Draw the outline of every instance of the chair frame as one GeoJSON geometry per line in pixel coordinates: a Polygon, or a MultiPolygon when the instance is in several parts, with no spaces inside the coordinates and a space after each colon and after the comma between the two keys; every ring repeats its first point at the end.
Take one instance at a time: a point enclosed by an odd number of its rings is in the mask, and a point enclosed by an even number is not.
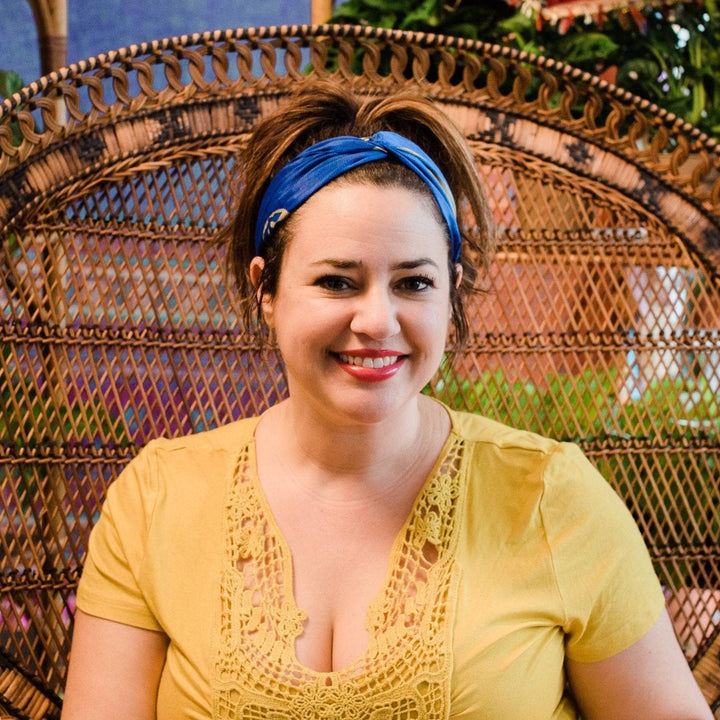
{"type": "MultiPolygon", "coordinates": [[[[346,83],[368,96],[407,91],[422,92],[444,108],[470,140],[480,162],[498,170],[514,167],[540,185],[551,176],[555,187],[583,193],[600,208],[611,195],[661,227],[704,275],[710,298],[720,297],[720,145],[698,129],[653,104],[563,63],[500,46],[464,39],[364,27],[321,25],[254,28],[202,33],[134,45],[94,57],[45,76],[0,104],[0,249],[4,272],[16,278],[3,291],[20,303],[17,279],[30,255],[15,263],[8,248],[24,233],[45,234],[45,251],[52,256],[54,239],[83,214],[102,213],[91,201],[93,190],[169,168],[206,158],[235,156],[259,117],[277,107],[293,91],[315,77],[346,83]]],[[[50,509],[54,497],[67,493],[62,472],[72,464],[106,468],[112,478],[153,433],[186,432],[199,426],[153,420],[136,434],[80,437],[77,423],[64,433],[42,426],[67,398],[58,356],[67,348],[92,347],[99,343],[132,349],[153,345],[199,353],[243,349],[245,341],[226,326],[154,328],[151,324],[91,323],[64,315],[68,298],[49,301],[54,286],[48,270],[42,302],[28,301],[19,315],[0,311],[0,344],[14,354],[44,347],[43,377],[56,379],[56,387],[47,387],[45,414],[31,419],[17,398],[9,411],[21,416],[32,438],[0,438],[0,490],[6,493],[3,512],[26,505],[29,491],[15,482],[21,467],[41,478],[45,497],[34,564],[23,561],[29,551],[28,517],[3,519],[7,560],[0,576],[0,602],[36,605],[31,624],[52,618],[51,627],[36,630],[45,641],[30,640],[27,633],[0,646],[0,705],[12,717],[57,717],[69,642],[69,622],[64,609],[78,581],[91,520],[69,534],[80,533],[73,550],[53,551],[64,521],[50,509]],[[64,552],[73,555],[68,562],[57,561],[64,552]]],[[[676,440],[641,437],[588,440],[584,448],[591,458],[603,461],[620,453],[681,453],[693,467],[716,467],[720,453],[719,435],[701,433],[676,440]]],[[[718,534],[680,541],[672,548],[654,538],[655,518],[645,519],[632,492],[622,488],[627,503],[636,514],[656,562],[672,571],[691,562],[704,569],[700,580],[719,592],[720,554],[718,534]]],[[[491,356],[501,364],[510,352],[551,357],[569,353],[565,337],[536,327],[524,335],[503,332],[501,326],[471,340],[469,363],[491,356]]],[[[720,714],[720,619],[714,619],[688,658],[713,709],[720,714]]],[[[215,206],[196,216],[184,204],[172,232],[209,244],[228,213],[215,206]]],[[[674,351],[682,342],[707,354],[720,353],[720,339],[712,327],[678,337],[645,337],[657,353],[674,351]]],[[[257,413],[285,392],[282,373],[274,360],[261,373],[259,395],[242,412],[257,413]]],[[[591,328],[574,339],[592,353],[615,353],[628,342],[614,330],[591,328]]],[[[94,507],[101,502],[106,480],[90,490],[74,490],[73,502],[80,508],[88,491],[94,507]]],[[[541,229],[527,228],[520,234],[541,253],[549,241],[541,229]]],[[[512,232],[499,246],[505,260],[515,252],[512,232]]],[[[713,504],[720,496],[718,479],[702,497],[713,504]]],[[[18,620],[17,610],[1,610],[5,625],[18,620]]],[[[170,220],[149,217],[148,234],[170,220]]],[[[574,246],[580,255],[591,251],[580,236],[574,246]]],[[[128,231],[112,224],[117,235],[138,230],[137,217],[128,231]]],[[[228,412],[216,412],[212,424],[229,420],[228,412]]],[[[94,409],[94,428],[108,423],[94,409]]]]}

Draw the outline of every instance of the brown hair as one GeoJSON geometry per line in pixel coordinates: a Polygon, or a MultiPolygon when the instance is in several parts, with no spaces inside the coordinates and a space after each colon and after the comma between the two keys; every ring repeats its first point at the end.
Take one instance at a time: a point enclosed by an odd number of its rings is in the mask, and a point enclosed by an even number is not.
{"type": "MultiPolygon", "coordinates": [[[[302,90],[277,112],[260,123],[253,133],[241,158],[241,189],[234,218],[226,231],[228,239],[228,272],[239,291],[244,327],[262,338],[266,332],[261,317],[258,290],[251,282],[249,272],[250,262],[255,255],[254,232],[259,207],[268,184],[281,167],[309,146],[327,138],[342,135],[367,137],[381,130],[393,131],[415,142],[437,163],[447,180],[458,205],[458,220],[463,242],[461,260],[463,274],[459,290],[455,289],[456,270],[447,248],[451,283],[451,302],[456,346],[462,345],[468,336],[468,325],[463,306],[463,295],[482,290],[478,279],[487,273],[494,248],[494,229],[484,192],[480,184],[473,158],[463,136],[435,104],[420,96],[407,93],[362,100],[341,84],[315,83],[302,90]]],[[[378,161],[359,167],[338,178],[384,185],[398,185],[424,194],[432,199],[429,189],[412,171],[391,161],[378,161]]],[[[262,253],[265,263],[260,282],[260,292],[272,296],[276,291],[284,249],[292,234],[292,214],[274,232],[263,246],[262,253]]]]}

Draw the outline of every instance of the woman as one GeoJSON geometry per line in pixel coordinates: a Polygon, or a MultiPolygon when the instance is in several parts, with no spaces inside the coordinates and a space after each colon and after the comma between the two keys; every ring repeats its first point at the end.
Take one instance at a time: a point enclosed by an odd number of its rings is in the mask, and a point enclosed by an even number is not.
{"type": "Polygon", "coordinates": [[[575,447],[511,429],[483,418],[451,411],[420,393],[441,362],[451,319],[457,344],[468,334],[462,298],[475,289],[492,256],[490,221],[471,157],[460,135],[432,104],[411,96],[377,99],[361,105],[347,90],[322,84],[311,88],[257,128],[246,151],[242,192],[229,243],[230,265],[242,297],[246,327],[273,334],[286,366],[290,397],[259,417],[191,437],[152,442],[113,485],[93,537],[80,590],[63,718],[276,718],[523,718],[712,718],[676,642],[647,553],[627,510],[575,447]]]}

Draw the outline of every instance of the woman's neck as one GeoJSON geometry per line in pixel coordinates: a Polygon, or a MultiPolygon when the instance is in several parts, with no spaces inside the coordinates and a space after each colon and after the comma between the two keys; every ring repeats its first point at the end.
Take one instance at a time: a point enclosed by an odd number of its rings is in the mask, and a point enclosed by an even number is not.
{"type": "Polygon", "coordinates": [[[449,430],[449,418],[440,405],[420,395],[417,400],[401,414],[377,423],[341,426],[288,400],[268,411],[265,423],[261,422],[258,431],[259,442],[274,454],[293,476],[314,486],[317,491],[363,495],[390,492],[392,487],[410,477],[424,477],[440,451],[449,430]]]}

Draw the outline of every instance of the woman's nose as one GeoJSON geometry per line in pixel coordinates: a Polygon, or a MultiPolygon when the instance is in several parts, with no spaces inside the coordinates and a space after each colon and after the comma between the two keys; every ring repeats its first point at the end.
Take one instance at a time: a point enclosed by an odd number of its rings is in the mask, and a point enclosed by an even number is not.
{"type": "Polygon", "coordinates": [[[396,335],[399,331],[398,311],[395,300],[389,291],[380,287],[369,288],[357,297],[350,329],[357,334],[363,334],[374,339],[384,339],[396,335]]]}

